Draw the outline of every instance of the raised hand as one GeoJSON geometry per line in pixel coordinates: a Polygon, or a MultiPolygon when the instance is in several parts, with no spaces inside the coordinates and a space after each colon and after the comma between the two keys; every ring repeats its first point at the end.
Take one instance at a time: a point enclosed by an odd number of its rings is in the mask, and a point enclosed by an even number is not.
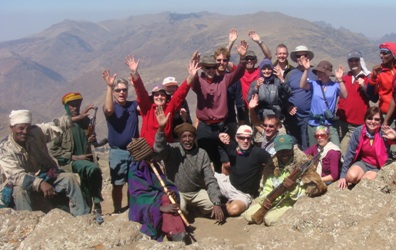
{"type": "Polygon", "coordinates": [[[194,78],[197,74],[198,70],[199,70],[202,68],[198,66],[198,62],[192,60],[191,62],[190,60],[188,67],[187,67],[189,75],[187,79],[187,83],[190,84],[192,84],[194,78]]]}
{"type": "Polygon", "coordinates": [[[157,106],[156,110],[155,111],[156,116],[158,123],[159,128],[163,129],[166,125],[168,122],[170,113],[169,112],[166,116],[163,110],[162,106],[157,106]]]}
{"type": "Polygon", "coordinates": [[[395,140],[396,138],[396,131],[391,128],[391,127],[387,125],[383,125],[381,129],[383,133],[382,137],[383,137],[390,140],[395,140]]]}
{"type": "Polygon", "coordinates": [[[197,51],[195,51],[192,55],[190,62],[196,62],[198,64],[200,62],[200,58],[201,54],[197,51]]]}
{"type": "Polygon", "coordinates": [[[344,74],[344,69],[342,65],[338,65],[340,66],[338,68],[335,72],[336,79],[341,80],[344,74]]]}
{"type": "Polygon", "coordinates": [[[250,30],[248,33],[249,36],[253,41],[258,42],[260,41],[260,37],[254,30],[250,30]]]}
{"type": "Polygon", "coordinates": [[[234,28],[232,28],[229,32],[229,42],[233,42],[231,43],[235,42],[236,38],[237,40],[238,35],[237,30],[234,28]]]}
{"type": "Polygon", "coordinates": [[[240,44],[240,46],[237,46],[236,44],[236,48],[240,56],[244,57],[246,54],[248,47],[248,45],[246,41],[244,40],[242,40],[240,44]]]}
{"type": "Polygon", "coordinates": [[[309,69],[311,65],[310,66],[310,62],[309,58],[302,56],[300,59],[305,70],[308,70],[309,69]]]}
{"type": "Polygon", "coordinates": [[[102,72],[102,76],[103,78],[106,82],[109,87],[112,87],[116,78],[117,74],[115,74],[112,76],[111,77],[109,69],[106,69],[102,72]]]}
{"type": "Polygon", "coordinates": [[[254,94],[251,99],[249,103],[249,104],[248,108],[251,109],[253,109],[257,107],[259,102],[258,100],[259,98],[258,99],[258,94],[254,94]]]}
{"type": "Polygon", "coordinates": [[[139,58],[136,62],[134,56],[132,55],[128,55],[125,60],[125,64],[130,68],[132,74],[138,74],[138,68],[140,60],[139,58]]]}

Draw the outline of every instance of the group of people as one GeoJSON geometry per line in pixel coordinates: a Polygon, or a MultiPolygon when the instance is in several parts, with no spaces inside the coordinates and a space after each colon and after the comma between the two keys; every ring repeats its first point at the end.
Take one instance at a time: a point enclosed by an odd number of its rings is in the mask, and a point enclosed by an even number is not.
{"type": "MultiPolygon", "coordinates": [[[[224,223],[227,216],[243,216],[249,223],[257,222],[257,211],[263,206],[272,208],[262,219],[267,226],[271,225],[303,195],[313,196],[322,195],[334,181],[342,189],[357,183],[363,178],[374,179],[381,168],[392,160],[392,146],[396,133],[391,127],[393,123],[396,93],[393,89],[396,82],[396,44],[387,41],[379,46],[382,63],[368,72],[361,52],[354,50],[346,55],[349,68],[347,74],[341,64],[334,72],[332,63],[324,59],[314,67],[310,64],[315,54],[304,45],[297,46],[290,54],[290,59],[297,65],[291,66],[287,45],[277,45],[274,62],[271,52],[255,31],[249,31],[248,35],[261,49],[264,56],[256,68],[259,58],[244,39],[235,47],[239,57],[239,63],[231,63],[231,51],[238,36],[237,29],[231,29],[228,45],[217,49],[211,54],[201,56],[198,52],[194,52],[187,68],[187,78],[179,85],[174,77],[166,77],[163,82],[148,91],[139,73],[140,60],[131,55],[126,57],[125,62],[130,71],[129,81],[105,70],[102,75],[107,87],[103,109],[108,127],[109,159],[114,213],[122,213],[123,185],[128,182],[129,219],[142,224],[141,231],[159,242],[166,236],[173,241],[184,241],[187,233],[185,217],[198,215],[212,217],[219,224],[224,223]],[[320,153],[318,164],[294,182],[287,177],[305,162],[320,153]],[[191,88],[197,96],[196,117],[192,119],[186,97],[191,88]],[[267,195],[282,184],[288,189],[271,204],[265,204],[267,195]],[[128,101],[129,84],[135,89],[136,101],[128,101]],[[378,101],[378,105],[369,105],[378,101]],[[139,126],[139,114],[142,118],[139,126]]],[[[27,110],[12,111],[10,115],[11,134],[0,145],[0,167],[6,178],[2,199],[5,205],[20,210],[35,210],[44,203],[56,208],[55,198],[64,193],[68,198],[68,207],[62,206],[76,216],[93,212],[98,223],[103,223],[101,207],[102,172],[97,162],[94,148],[97,142],[89,112],[97,107],[90,105],[80,112],[83,96],[79,93],[72,92],[64,95],[62,99],[66,114],[46,124],[32,125],[32,114],[27,110]]]]}

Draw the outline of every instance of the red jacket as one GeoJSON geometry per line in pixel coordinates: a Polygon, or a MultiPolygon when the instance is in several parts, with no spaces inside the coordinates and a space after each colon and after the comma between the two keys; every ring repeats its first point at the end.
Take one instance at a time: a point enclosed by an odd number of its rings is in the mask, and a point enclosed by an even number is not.
{"type": "MultiPolygon", "coordinates": [[[[140,77],[140,75],[138,79],[133,81],[135,90],[137,95],[137,101],[139,105],[140,109],[140,113],[142,117],[142,125],[140,135],[140,137],[144,137],[149,145],[152,147],[154,143],[155,139],[155,135],[158,129],[158,124],[157,119],[155,113],[156,105],[152,102],[146,89],[140,77]]],[[[169,102],[164,105],[164,111],[165,115],[170,113],[169,119],[164,129],[164,132],[166,136],[167,142],[173,142],[172,130],[173,124],[173,117],[176,111],[179,110],[189,91],[191,85],[188,85],[186,79],[183,82],[174,94],[169,102]]]]}
{"type": "Polygon", "coordinates": [[[373,77],[373,73],[371,73],[369,83],[376,86],[376,91],[379,95],[379,106],[382,113],[385,114],[387,113],[392,97],[393,87],[393,78],[396,72],[396,64],[392,69],[385,67],[382,63],[381,67],[381,71],[374,80],[373,77]]]}

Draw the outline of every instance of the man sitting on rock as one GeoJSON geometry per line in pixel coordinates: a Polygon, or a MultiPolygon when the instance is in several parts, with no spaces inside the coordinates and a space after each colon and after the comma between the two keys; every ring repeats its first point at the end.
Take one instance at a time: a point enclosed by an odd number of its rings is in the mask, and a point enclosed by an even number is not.
{"type": "Polygon", "coordinates": [[[76,173],[80,176],[81,184],[81,189],[88,207],[91,209],[93,202],[94,208],[95,218],[100,225],[103,221],[100,201],[103,201],[101,192],[102,186],[102,173],[100,168],[97,164],[93,162],[93,157],[89,144],[95,140],[95,134],[87,135],[87,131],[90,124],[89,114],[88,111],[92,109],[93,105],[88,106],[81,114],[80,109],[83,98],[81,94],[76,92],[72,92],[64,95],[62,101],[67,114],[58,120],[65,121],[70,117],[73,123],[71,128],[69,129],[61,136],[52,141],[50,145],[50,152],[57,160],[59,165],[64,166],[71,166],[72,173],[76,173]]]}
{"type": "Polygon", "coordinates": [[[156,114],[159,126],[155,139],[154,150],[164,162],[168,178],[177,186],[180,192],[181,202],[181,210],[187,213],[187,205],[198,207],[204,215],[211,213],[211,217],[215,217],[216,221],[220,224],[224,221],[224,217],[221,207],[221,195],[218,184],[211,166],[209,157],[205,150],[197,147],[196,142],[196,128],[192,125],[188,123],[183,123],[176,126],[174,131],[178,138],[179,142],[175,143],[167,143],[163,128],[167,125],[169,115],[165,116],[162,107],[157,107],[156,114]]]}
{"type": "Polygon", "coordinates": [[[8,184],[8,188],[12,189],[12,195],[16,210],[43,210],[54,205],[52,202],[54,197],[65,193],[69,200],[69,204],[70,212],[75,216],[81,215],[89,213],[89,209],[86,205],[81,192],[76,175],[69,173],[65,173],[59,170],[57,162],[50,155],[46,144],[62,133],[67,129],[70,128],[72,123],[70,118],[66,117],[61,120],[57,119],[50,123],[35,125],[31,125],[32,121],[32,116],[30,110],[13,110],[10,115],[10,123],[11,133],[6,140],[0,144],[0,164],[7,179],[8,184]],[[58,126],[61,124],[65,126],[58,126]]]}
{"type": "Polygon", "coordinates": [[[229,200],[226,205],[227,213],[231,216],[238,216],[250,206],[252,198],[256,197],[259,193],[259,187],[264,167],[267,163],[271,161],[271,157],[268,152],[261,148],[252,144],[252,137],[253,131],[251,127],[246,125],[242,125],[238,129],[235,137],[236,141],[231,140],[228,134],[224,133],[220,133],[219,137],[222,143],[224,143],[228,155],[230,160],[230,167],[223,167],[221,174],[215,173],[222,195],[229,200]]]}
{"type": "MultiPolygon", "coordinates": [[[[282,184],[286,177],[287,177],[298,167],[308,160],[307,156],[296,146],[293,146],[293,140],[291,136],[287,135],[280,135],[275,138],[274,145],[276,152],[275,156],[273,159],[273,164],[271,164],[264,170],[264,187],[259,196],[256,200],[256,204],[251,206],[244,214],[244,218],[249,222],[253,222],[252,216],[260,209],[269,193],[282,184]]],[[[314,168],[310,168],[303,176],[301,182],[295,183],[295,187],[279,196],[271,205],[272,207],[265,215],[263,219],[266,226],[274,225],[281,216],[296,203],[297,199],[306,193],[310,196],[314,196],[322,194],[327,190],[326,186],[319,175],[316,172],[314,168]],[[308,189],[306,184],[311,185],[308,189]]]]}

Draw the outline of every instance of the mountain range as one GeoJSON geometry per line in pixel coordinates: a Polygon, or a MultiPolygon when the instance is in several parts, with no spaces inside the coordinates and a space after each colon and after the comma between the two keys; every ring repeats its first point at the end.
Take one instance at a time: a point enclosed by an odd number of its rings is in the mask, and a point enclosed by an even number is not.
{"type": "MultiPolygon", "coordinates": [[[[183,14],[164,12],[164,13],[145,15],[132,15],[128,18],[98,22],[67,20],[53,25],[40,33],[22,39],[0,42],[0,139],[9,133],[9,124],[8,115],[12,109],[30,109],[33,113],[33,122],[37,123],[49,121],[65,113],[60,99],[66,92],[80,92],[84,98],[83,107],[92,103],[102,108],[107,83],[101,77],[101,72],[105,69],[110,69],[111,73],[117,73],[119,77],[128,78],[128,68],[124,63],[124,58],[131,53],[141,60],[139,71],[148,90],[168,76],[175,76],[180,83],[187,75],[186,66],[193,52],[197,50],[203,54],[210,54],[218,47],[227,45],[230,28],[237,28],[239,35],[237,43],[241,40],[247,40],[250,47],[260,57],[259,47],[247,36],[249,30],[255,30],[274,55],[276,46],[280,43],[286,44],[291,52],[296,46],[303,44],[309,47],[315,54],[312,64],[315,64],[324,59],[329,60],[335,67],[342,63],[347,69],[346,56],[349,51],[357,48],[363,54],[369,69],[380,62],[378,51],[379,41],[372,41],[362,34],[353,32],[344,28],[335,29],[330,25],[323,22],[312,22],[275,12],[261,12],[243,15],[224,15],[206,12],[183,14]]],[[[106,137],[106,127],[103,112],[98,112],[97,125],[98,138],[106,137]]],[[[192,91],[188,96],[191,111],[195,112],[195,97],[192,91]]],[[[237,62],[236,49],[232,49],[233,60],[237,62]]],[[[134,91],[130,90],[128,99],[135,99],[134,91]]],[[[396,35],[390,34],[383,39],[393,39],[396,35]]]]}

